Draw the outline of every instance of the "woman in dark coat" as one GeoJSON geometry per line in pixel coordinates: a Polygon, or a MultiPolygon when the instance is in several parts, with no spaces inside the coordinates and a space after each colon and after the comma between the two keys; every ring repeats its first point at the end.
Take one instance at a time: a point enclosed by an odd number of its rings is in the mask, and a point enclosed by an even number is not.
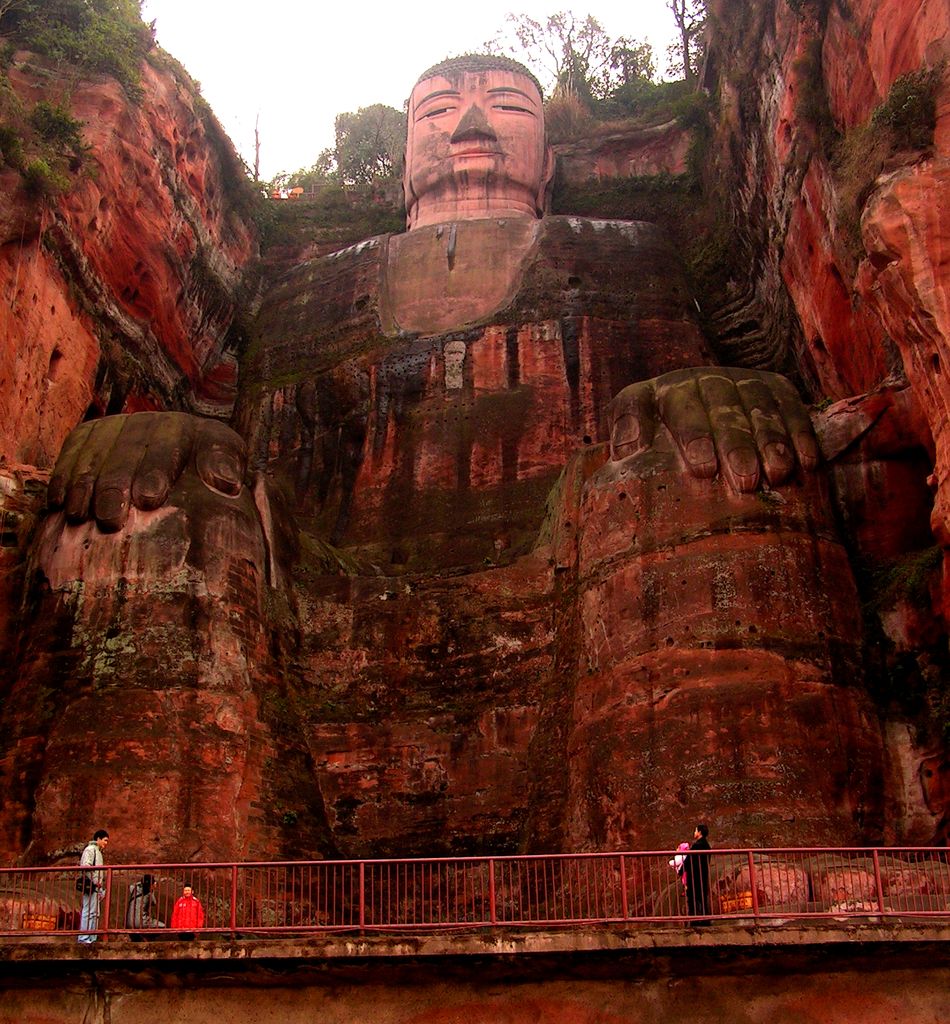
{"type": "MultiPolygon", "coordinates": [[[[689,917],[699,917],[710,914],[709,861],[711,847],[708,841],[708,826],[704,823],[698,823],[694,831],[694,840],[686,857],[685,871],[686,877],[686,892],[689,917]]],[[[691,921],[696,926],[707,926],[711,922],[707,919],[691,921]]]]}

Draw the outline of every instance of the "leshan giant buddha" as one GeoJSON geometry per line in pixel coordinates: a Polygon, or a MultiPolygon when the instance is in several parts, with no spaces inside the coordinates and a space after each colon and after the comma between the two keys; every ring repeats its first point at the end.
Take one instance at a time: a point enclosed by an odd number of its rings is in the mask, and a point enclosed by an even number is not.
{"type": "Polygon", "coordinates": [[[121,826],[130,857],[226,857],[668,846],[699,815],[712,820],[720,842],[852,842],[880,837],[883,769],[879,729],[860,685],[858,605],[846,556],[836,537],[810,421],[791,384],[773,373],[713,366],[675,255],[655,225],[544,215],[553,168],[537,81],[521,66],[503,58],[463,57],[429,69],[411,91],[405,181],[408,229],[299,265],[270,290],[244,358],[234,429],[173,411],[104,418],[78,427],[65,444],[50,485],[51,513],[35,546],[27,629],[9,707],[40,709],[5,757],[4,836],[36,861],[94,820],[121,826]]]}

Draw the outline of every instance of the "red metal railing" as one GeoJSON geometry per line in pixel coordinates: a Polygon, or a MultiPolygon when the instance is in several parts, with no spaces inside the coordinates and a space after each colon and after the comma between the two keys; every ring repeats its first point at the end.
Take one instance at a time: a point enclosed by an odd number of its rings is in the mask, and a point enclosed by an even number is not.
{"type": "MultiPolygon", "coordinates": [[[[98,936],[171,937],[174,932],[127,917],[130,895],[146,873],[154,879],[146,910],[152,921],[170,925],[173,905],[185,886],[191,886],[206,912],[202,934],[256,935],[337,931],[439,931],[458,928],[579,926],[600,923],[665,922],[684,924],[699,919],[749,919],[756,921],[906,917],[950,919],[950,850],[934,848],[717,849],[679,875],[668,851],[431,859],[203,864],[110,865],[103,867],[98,936]]],[[[79,936],[82,895],[77,889],[78,867],[0,868],[0,937],[79,936]]]]}

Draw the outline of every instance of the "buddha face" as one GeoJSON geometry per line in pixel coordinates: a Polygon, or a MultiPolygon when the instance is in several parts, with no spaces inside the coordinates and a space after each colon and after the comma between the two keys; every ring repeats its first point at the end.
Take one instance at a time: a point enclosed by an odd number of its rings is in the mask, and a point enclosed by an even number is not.
{"type": "Polygon", "coordinates": [[[409,229],[446,221],[494,216],[518,216],[539,217],[543,211],[544,193],[553,173],[553,156],[545,144],[542,100],[538,88],[530,78],[511,70],[492,69],[479,71],[449,72],[450,78],[440,74],[417,83],[409,100],[405,188],[409,229]]]}

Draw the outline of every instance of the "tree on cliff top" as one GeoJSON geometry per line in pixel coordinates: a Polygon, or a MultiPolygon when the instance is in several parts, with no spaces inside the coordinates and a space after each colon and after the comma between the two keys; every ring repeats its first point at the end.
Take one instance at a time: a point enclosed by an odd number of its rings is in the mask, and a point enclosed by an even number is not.
{"type": "Polygon", "coordinates": [[[397,176],[406,141],[406,119],[404,113],[384,104],[374,104],[354,112],[340,113],[335,120],[335,147],[333,155],[340,180],[345,186],[365,185],[381,179],[397,176]]]}
{"type": "Polygon", "coordinates": [[[575,98],[589,106],[593,96],[593,81],[600,77],[609,60],[610,40],[596,19],[589,15],[581,21],[572,12],[559,12],[548,16],[542,23],[525,15],[508,15],[507,20],[518,45],[532,63],[540,66],[544,76],[554,83],[553,96],[575,98]]]}
{"type": "Polygon", "coordinates": [[[682,74],[687,82],[693,82],[698,78],[704,50],[704,38],[706,22],[706,0],[667,0],[667,6],[673,15],[679,37],[678,41],[669,47],[670,71],[675,74],[682,74]]]}
{"type": "Polygon", "coordinates": [[[337,114],[335,121],[335,146],[320,153],[313,165],[293,172],[281,172],[265,185],[269,193],[300,186],[311,192],[326,184],[335,187],[354,188],[397,179],[406,143],[406,114],[384,104],[374,104],[356,111],[337,114]]]}
{"type": "Polygon", "coordinates": [[[589,15],[582,19],[570,12],[556,12],[540,22],[526,15],[507,15],[507,27],[486,45],[491,52],[510,52],[532,67],[555,101],[579,102],[590,111],[597,103],[610,99],[618,89],[636,79],[650,81],[654,73],[652,49],[649,44],[623,38],[612,40],[593,16],[589,15]]]}

